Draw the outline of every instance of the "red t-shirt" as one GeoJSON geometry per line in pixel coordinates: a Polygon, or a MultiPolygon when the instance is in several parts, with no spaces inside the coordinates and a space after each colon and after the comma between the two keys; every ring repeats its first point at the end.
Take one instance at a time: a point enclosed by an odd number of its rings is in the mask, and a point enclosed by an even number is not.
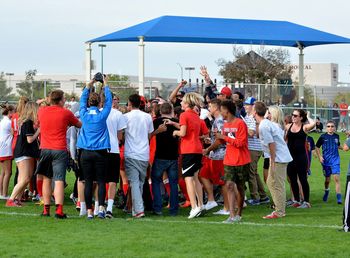
{"type": "Polygon", "coordinates": [[[13,114],[11,118],[11,127],[13,131],[12,150],[14,151],[16,145],[18,134],[18,121],[19,117],[17,112],[13,114]]]}
{"type": "Polygon", "coordinates": [[[200,119],[198,114],[194,111],[190,109],[189,109],[184,112],[180,114],[180,126],[185,125],[186,127],[186,134],[185,136],[181,138],[181,143],[180,147],[181,151],[181,154],[201,154],[202,152],[202,146],[199,136],[203,135],[208,133],[208,129],[204,126],[200,119]]]}
{"type": "Polygon", "coordinates": [[[49,106],[40,108],[38,114],[38,119],[40,126],[41,142],[40,147],[41,149],[60,150],[66,150],[66,134],[68,126],[76,126],[80,121],[75,117],[71,111],[62,107],[54,105],[56,106],[49,106]]]}
{"type": "Polygon", "coordinates": [[[226,142],[226,153],[223,161],[224,165],[233,166],[241,166],[250,163],[251,159],[250,158],[250,153],[248,149],[248,130],[246,125],[244,121],[239,118],[235,118],[233,122],[229,123],[227,122],[223,124],[222,134],[225,135],[224,141],[226,142]]]}
{"type": "Polygon", "coordinates": [[[345,103],[340,103],[339,107],[341,111],[340,112],[341,116],[346,116],[347,114],[348,109],[348,105],[345,103]]]}

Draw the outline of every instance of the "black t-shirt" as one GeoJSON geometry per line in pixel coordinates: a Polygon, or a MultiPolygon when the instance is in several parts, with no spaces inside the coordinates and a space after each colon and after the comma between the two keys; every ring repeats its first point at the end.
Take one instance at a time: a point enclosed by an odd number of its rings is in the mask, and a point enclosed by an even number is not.
{"type": "MultiPolygon", "coordinates": [[[[156,135],[156,149],[155,158],[159,159],[170,160],[177,160],[178,158],[178,139],[177,137],[173,137],[173,134],[174,130],[178,130],[174,126],[170,125],[167,125],[167,131],[160,133],[156,135]]],[[[164,123],[164,119],[168,119],[169,118],[163,118],[163,117],[153,120],[154,130],[158,129],[159,126],[164,123]]],[[[170,120],[175,122],[179,122],[176,119],[172,118],[170,120]]]]}
{"type": "Polygon", "coordinates": [[[33,121],[29,120],[26,120],[20,127],[18,131],[18,136],[14,152],[14,157],[17,158],[24,156],[32,157],[35,158],[39,158],[40,154],[39,147],[37,140],[29,144],[27,141],[27,136],[33,136],[35,132],[33,124],[33,121]]]}

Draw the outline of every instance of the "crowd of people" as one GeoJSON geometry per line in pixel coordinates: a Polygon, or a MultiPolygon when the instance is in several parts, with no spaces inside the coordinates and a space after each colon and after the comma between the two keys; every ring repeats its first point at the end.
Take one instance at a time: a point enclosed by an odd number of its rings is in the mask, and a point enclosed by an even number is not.
{"type": "MultiPolygon", "coordinates": [[[[346,151],[350,149],[350,138],[341,147],[339,137],[335,130],[336,122],[331,120],[326,123],[326,132],[321,135],[316,144],[308,133],[321,124],[312,119],[308,113],[301,109],[295,109],[291,115],[284,115],[279,106],[268,106],[252,97],[245,98],[241,91],[233,92],[227,85],[218,92],[210,77],[204,65],[200,71],[206,83],[204,97],[197,93],[186,91],[186,81],[180,82],[167,99],[159,97],[147,101],[144,97],[134,94],[129,96],[127,107],[119,105],[119,98],[109,89],[107,76],[99,83],[95,77],[87,84],[82,93],[79,104],[73,100],[66,105],[63,91],[53,90],[47,99],[32,102],[26,97],[21,97],[16,108],[10,105],[3,107],[0,125],[0,199],[6,199],[6,207],[22,207],[30,191],[34,197],[43,207],[42,216],[51,216],[51,203],[55,202],[55,217],[61,219],[67,218],[63,210],[65,193],[67,168],[75,172],[76,179],[72,196],[80,215],[89,218],[112,218],[116,197],[121,196],[124,210],[136,218],[145,217],[145,210],[151,210],[154,216],[162,216],[165,209],[171,216],[177,216],[180,207],[191,207],[187,219],[194,219],[217,207],[220,202],[224,206],[214,214],[228,216],[224,223],[236,223],[242,220],[243,208],[247,205],[270,204],[273,211],[263,219],[278,219],[286,216],[286,207],[311,208],[308,178],[313,150],[322,164],[325,178],[324,202],[328,202],[330,178],[334,178],[337,204],[343,204],[340,186],[340,164],[339,149],[346,151]],[[8,192],[13,158],[16,165],[15,185],[11,194],[8,192]],[[258,173],[258,161],[264,159],[263,180],[258,173]],[[291,194],[287,199],[286,182],[290,184],[291,194]],[[102,90],[98,93],[93,86],[98,82],[102,90]],[[271,195],[271,200],[265,188],[265,183],[271,195]]],[[[347,190],[344,213],[344,232],[349,230],[350,176],[348,171],[347,190]]]]}

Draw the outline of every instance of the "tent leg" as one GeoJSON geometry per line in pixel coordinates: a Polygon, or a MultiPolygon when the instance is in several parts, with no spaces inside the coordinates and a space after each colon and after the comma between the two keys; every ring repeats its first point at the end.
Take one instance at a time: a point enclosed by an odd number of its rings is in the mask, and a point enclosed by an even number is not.
{"type": "Polygon", "coordinates": [[[86,43],[85,46],[86,51],[85,52],[85,79],[88,83],[91,79],[91,54],[92,50],[91,47],[91,43],[86,43]]]}
{"type": "Polygon", "coordinates": [[[303,47],[301,46],[299,46],[300,53],[299,54],[299,83],[298,96],[300,102],[301,100],[301,98],[304,97],[304,60],[303,47]]]}
{"type": "Polygon", "coordinates": [[[144,42],[144,38],[145,37],[141,36],[139,38],[139,95],[144,96],[144,49],[145,45],[144,42]]]}

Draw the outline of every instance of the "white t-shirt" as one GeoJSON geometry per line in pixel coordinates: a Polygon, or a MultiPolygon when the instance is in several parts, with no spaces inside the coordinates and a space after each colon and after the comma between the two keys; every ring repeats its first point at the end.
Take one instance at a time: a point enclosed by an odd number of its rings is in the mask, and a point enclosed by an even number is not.
{"type": "Polygon", "coordinates": [[[107,124],[109,135],[111,148],[110,153],[120,153],[119,146],[119,141],[117,136],[118,132],[119,131],[125,129],[127,125],[127,123],[126,119],[120,111],[116,109],[112,108],[106,122],[107,124]]]}
{"type": "Polygon", "coordinates": [[[127,121],[127,126],[125,132],[125,158],[130,158],[143,161],[149,161],[150,152],[149,149],[149,140],[148,135],[153,132],[154,128],[152,119],[150,115],[142,111],[138,110],[132,110],[124,115],[127,121]]]}
{"type": "Polygon", "coordinates": [[[290,154],[288,147],[285,141],[284,140],[284,132],[278,124],[271,121],[267,119],[263,119],[259,125],[259,137],[261,141],[265,158],[270,158],[270,154],[269,145],[271,143],[275,143],[276,145],[276,155],[275,162],[282,163],[288,163],[292,161],[293,159],[290,154]]]}
{"type": "Polygon", "coordinates": [[[13,155],[12,150],[12,142],[13,136],[11,130],[11,120],[6,116],[4,116],[2,120],[0,122],[0,157],[6,157],[11,156],[13,155]]]}

